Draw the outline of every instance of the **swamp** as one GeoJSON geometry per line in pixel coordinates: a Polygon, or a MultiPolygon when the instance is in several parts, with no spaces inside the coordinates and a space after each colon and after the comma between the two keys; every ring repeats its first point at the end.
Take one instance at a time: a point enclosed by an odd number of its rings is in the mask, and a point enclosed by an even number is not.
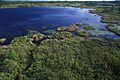
{"type": "Polygon", "coordinates": [[[94,1],[81,1],[83,2],[77,1],[44,1],[40,2],[28,1],[14,1],[12,2],[0,1],[0,80],[120,80],[120,1],[98,1],[100,2],[94,1]]]}

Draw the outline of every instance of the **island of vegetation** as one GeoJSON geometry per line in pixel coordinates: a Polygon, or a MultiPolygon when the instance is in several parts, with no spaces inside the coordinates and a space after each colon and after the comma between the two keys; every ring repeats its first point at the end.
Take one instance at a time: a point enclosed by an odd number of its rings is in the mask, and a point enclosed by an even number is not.
{"type": "MultiPolygon", "coordinates": [[[[6,45],[3,44],[6,42],[6,38],[0,38],[0,80],[120,80],[120,38],[115,39],[113,38],[104,38],[92,37],[90,36],[88,31],[91,30],[95,30],[95,28],[91,26],[85,26],[84,29],[81,29],[82,24],[78,23],[72,25],[65,27],[67,26],[60,27],[55,30],[48,30],[44,32],[45,34],[33,30],[29,31],[27,35],[16,37],[12,40],[10,44],[6,45]]],[[[104,3],[106,2],[73,2],[71,5],[71,2],[59,2],[61,3],[55,2],[50,2],[52,3],[44,2],[46,3],[38,2],[18,2],[12,3],[8,2],[0,2],[0,7],[26,7],[30,6],[29,7],[37,5],[67,6],[80,7],[85,7],[94,8],[97,10],[93,10],[89,12],[100,14],[103,17],[102,22],[106,22],[109,23],[107,27],[107,29],[119,35],[120,35],[120,30],[119,28],[120,24],[119,20],[120,20],[120,10],[119,1],[118,3],[112,2],[104,3]]]]}

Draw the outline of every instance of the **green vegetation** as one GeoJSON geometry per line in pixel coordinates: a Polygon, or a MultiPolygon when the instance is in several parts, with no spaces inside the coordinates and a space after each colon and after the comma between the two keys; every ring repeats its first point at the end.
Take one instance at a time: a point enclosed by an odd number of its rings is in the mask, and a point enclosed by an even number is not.
{"type": "Polygon", "coordinates": [[[91,13],[99,14],[102,18],[101,22],[107,23],[110,24],[107,28],[108,30],[113,32],[118,35],[120,34],[120,29],[116,28],[116,26],[120,26],[120,4],[119,6],[120,2],[107,2],[101,3],[103,2],[97,3],[98,2],[95,3],[94,1],[94,5],[90,5],[90,3],[89,3],[85,6],[88,7],[94,8],[94,10],[90,10],[91,13]],[[114,27],[109,26],[111,25],[114,25],[114,27]]]}
{"type": "Polygon", "coordinates": [[[77,30],[77,35],[83,37],[87,37],[89,35],[87,31],[83,30],[77,30]]]}
{"type": "MultiPolygon", "coordinates": [[[[120,72],[119,74],[120,68],[120,43],[120,39],[110,39],[92,38],[94,39],[88,38],[87,42],[86,39],[83,35],[87,36],[85,31],[76,31],[78,32],[78,36],[71,37],[73,35],[68,32],[56,32],[60,34],[60,38],[61,37],[65,39],[60,39],[53,36],[52,38],[42,40],[39,45],[35,44],[30,41],[32,37],[27,36],[15,37],[17,38],[13,39],[10,45],[2,46],[0,48],[0,79],[5,80],[15,80],[13,79],[20,80],[69,80],[102,80],[100,79],[107,80],[119,80],[120,78],[120,72]]],[[[37,35],[41,33],[36,33],[38,34],[34,34],[32,35],[37,35]]]]}
{"type": "Polygon", "coordinates": [[[0,44],[4,43],[6,40],[6,38],[1,38],[0,40],[0,44]]]}
{"type": "MultiPolygon", "coordinates": [[[[58,31],[52,30],[45,31],[44,35],[36,31],[34,31],[30,30],[26,36],[15,37],[9,45],[0,45],[0,80],[120,80],[120,39],[109,39],[88,37],[90,36],[86,30],[95,30],[90,26],[86,26],[84,31],[78,28],[82,25],[80,24],[75,24],[65,28],[67,27],[61,27],[56,30],[58,31]],[[39,44],[38,44],[33,41],[39,41],[39,44]],[[76,35],[72,34],[76,32],[76,35]]],[[[119,14],[120,16],[119,7],[119,2],[117,3],[107,2],[109,3],[95,2],[59,2],[61,3],[55,2],[51,3],[45,2],[20,2],[10,3],[1,2],[0,7],[29,7],[37,5],[64,6],[84,7],[95,8],[96,10],[97,11],[93,10],[90,12],[97,13],[103,16],[103,21],[105,22],[109,22],[113,25],[119,25],[119,21],[117,20],[120,20],[119,14]]],[[[115,33],[120,34],[120,30],[114,26],[109,25],[108,29],[115,33]]],[[[0,39],[0,44],[4,43],[6,41],[5,37],[0,39]]]]}
{"type": "Polygon", "coordinates": [[[72,33],[65,31],[58,32],[54,30],[53,30],[46,31],[47,35],[46,33],[47,38],[55,38],[59,40],[72,37],[72,33]]]}
{"type": "Polygon", "coordinates": [[[84,29],[87,30],[94,30],[96,29],[91,26],[85,26],[84,29]]]}
{"type": "Polygon", "coordinates": [[[58,26],[57,31],[63,31],[74,32],[79,29],[80,26],[82,26],[82,24],[77,23],[72,25],[71,25],[67,27],[59,27],[58,26]]]}
{"type": "Polygon", "coordinates": [[[72,32],[77,31],[75,30],[79,29],[80,26],[76,24],[74,24],[70,26],[67,31],[72,32]]]}
{"type": "Polygon", "coordinates": [[[33,39],[34,41],[38,41],[44,38],[44,35],[39,33],[33,35],[33,39]]]}
{"type": "Polygon", "coordinates": [[[56,29],[59,31],[67,31],[68,29],[68,27],[64,26],[66,27],[60,27],[56,29]]]}
{"type": "Polygon", "coordinates": [[[96,13],[102,16],[102,20],[101,21],[105,23],[119,23],[120,17],[120,9],[119,11],[120,7],[120,6],[118,7],[119,6],[115,6],[107,7],[107,5],[104,9],[104,7],[99,7],[95,10],[91,11],[92,13],[96,13]]]}
{"type": "Polygon", "coordinates": [[[68,32],[64,31],[66,32],[61,32],[55,35],[57,36],[55,38],[59,39],[63,39],[72,37],[72,34],[69,32],[68,32]]]}
{"type": "Polygon", "coordinates": [[[120,26],[117,27],[117,25],[109,24],[108,23],[107,28],[108,30],[115,33],[115,34],[120,35],[120,26]]]}

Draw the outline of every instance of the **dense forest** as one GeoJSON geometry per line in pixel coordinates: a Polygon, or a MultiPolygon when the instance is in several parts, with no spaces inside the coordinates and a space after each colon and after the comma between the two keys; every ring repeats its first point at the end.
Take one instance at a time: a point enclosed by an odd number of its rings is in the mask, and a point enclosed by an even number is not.
{"type": "MultiPolygon", "coordinates": [[[[75,24],[75,25],[69,28],[63,27],[59,27],[58,29],[45,31],[45,34],[41,34],[40,32],[32,30],[27,33],[29,34],[22,36],[16,37],[12,40],[10,44],[6,45],[3,43],[7,40],[4,38],[0,38],[0,80],[120,80],[120,38],[112,39],[114,38],[108,38],[90,37],[88,31],[89,30],[94,30],[94,28],[90,27],[86,27],[84,31],[77,28],[81,26],[81,24],[75,24]],[[74,31],[75,35],[73,33],[74,31]]],[[[95,3],[88,2],[90,3],[83,3],[85,4],[80,6],[83,7],[90,7],[95,8],[95,5],[99,5],[96,7],[96,11],[91,11],[91,13],[95,13],[99,14],[103,17],[102,21],[108,23],[108,29],[120,35],[120,29],[116,28],[115,25],[120,25],[120,8],[119,3],[106,3],[106,5],[103,3],[99,3],[93,2],[95,3]],[[110,9],[108,8],[110,5],[110,9]],[[108,15],[107,17],[104,15],[108,15]],[[113,15],[115,16],[117,17],[113,17],[113,15]],[[102,7],[105,6],[107,7],[102,7]]],[[[7,3],[1,3],[0,7],[5,7],[7,3]]],[[[54,4],[52,3],[44,3],[47,4],[54,4]]],[[[13,3],[8,3],[8,5],[12,4],[13,3]]],[[[65,4],[68,5],[68,3],[65,4]]]]}

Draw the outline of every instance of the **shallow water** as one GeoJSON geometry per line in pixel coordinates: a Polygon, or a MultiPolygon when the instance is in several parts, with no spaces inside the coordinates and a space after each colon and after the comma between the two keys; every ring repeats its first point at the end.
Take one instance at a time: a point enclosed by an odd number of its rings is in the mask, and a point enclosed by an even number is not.
{"type": "MultiPolygon", "coordinates": [[[[106,24],[101,22],[100,23],[101,17],[95,14],[89,13],[89,9],[85,9],[68,7],[33,7],[31,8],[8,8],[0,9],[0,38],[5,37],[9,39],[12,39],[13,37],[27,34],[28,30],[28,29],[32,29],[37,30],[41,32],[43,32],[50,29],[56,29],[58,27],[63,26],[67,26],[76,23],[81,23],[86,25],[90,25],[96,28],[98,30],[96,31],[90,31],[88,32],[92,32],[91,35],[97,32],[98,37],[99,36],[99,32],[100,30],[98,29],[105,29],[106,24]]],[[[117,37],[117,35],[108,31],[104,32],[106,33],[100,34],[100,36],[106,36],[117,37]]]]}

